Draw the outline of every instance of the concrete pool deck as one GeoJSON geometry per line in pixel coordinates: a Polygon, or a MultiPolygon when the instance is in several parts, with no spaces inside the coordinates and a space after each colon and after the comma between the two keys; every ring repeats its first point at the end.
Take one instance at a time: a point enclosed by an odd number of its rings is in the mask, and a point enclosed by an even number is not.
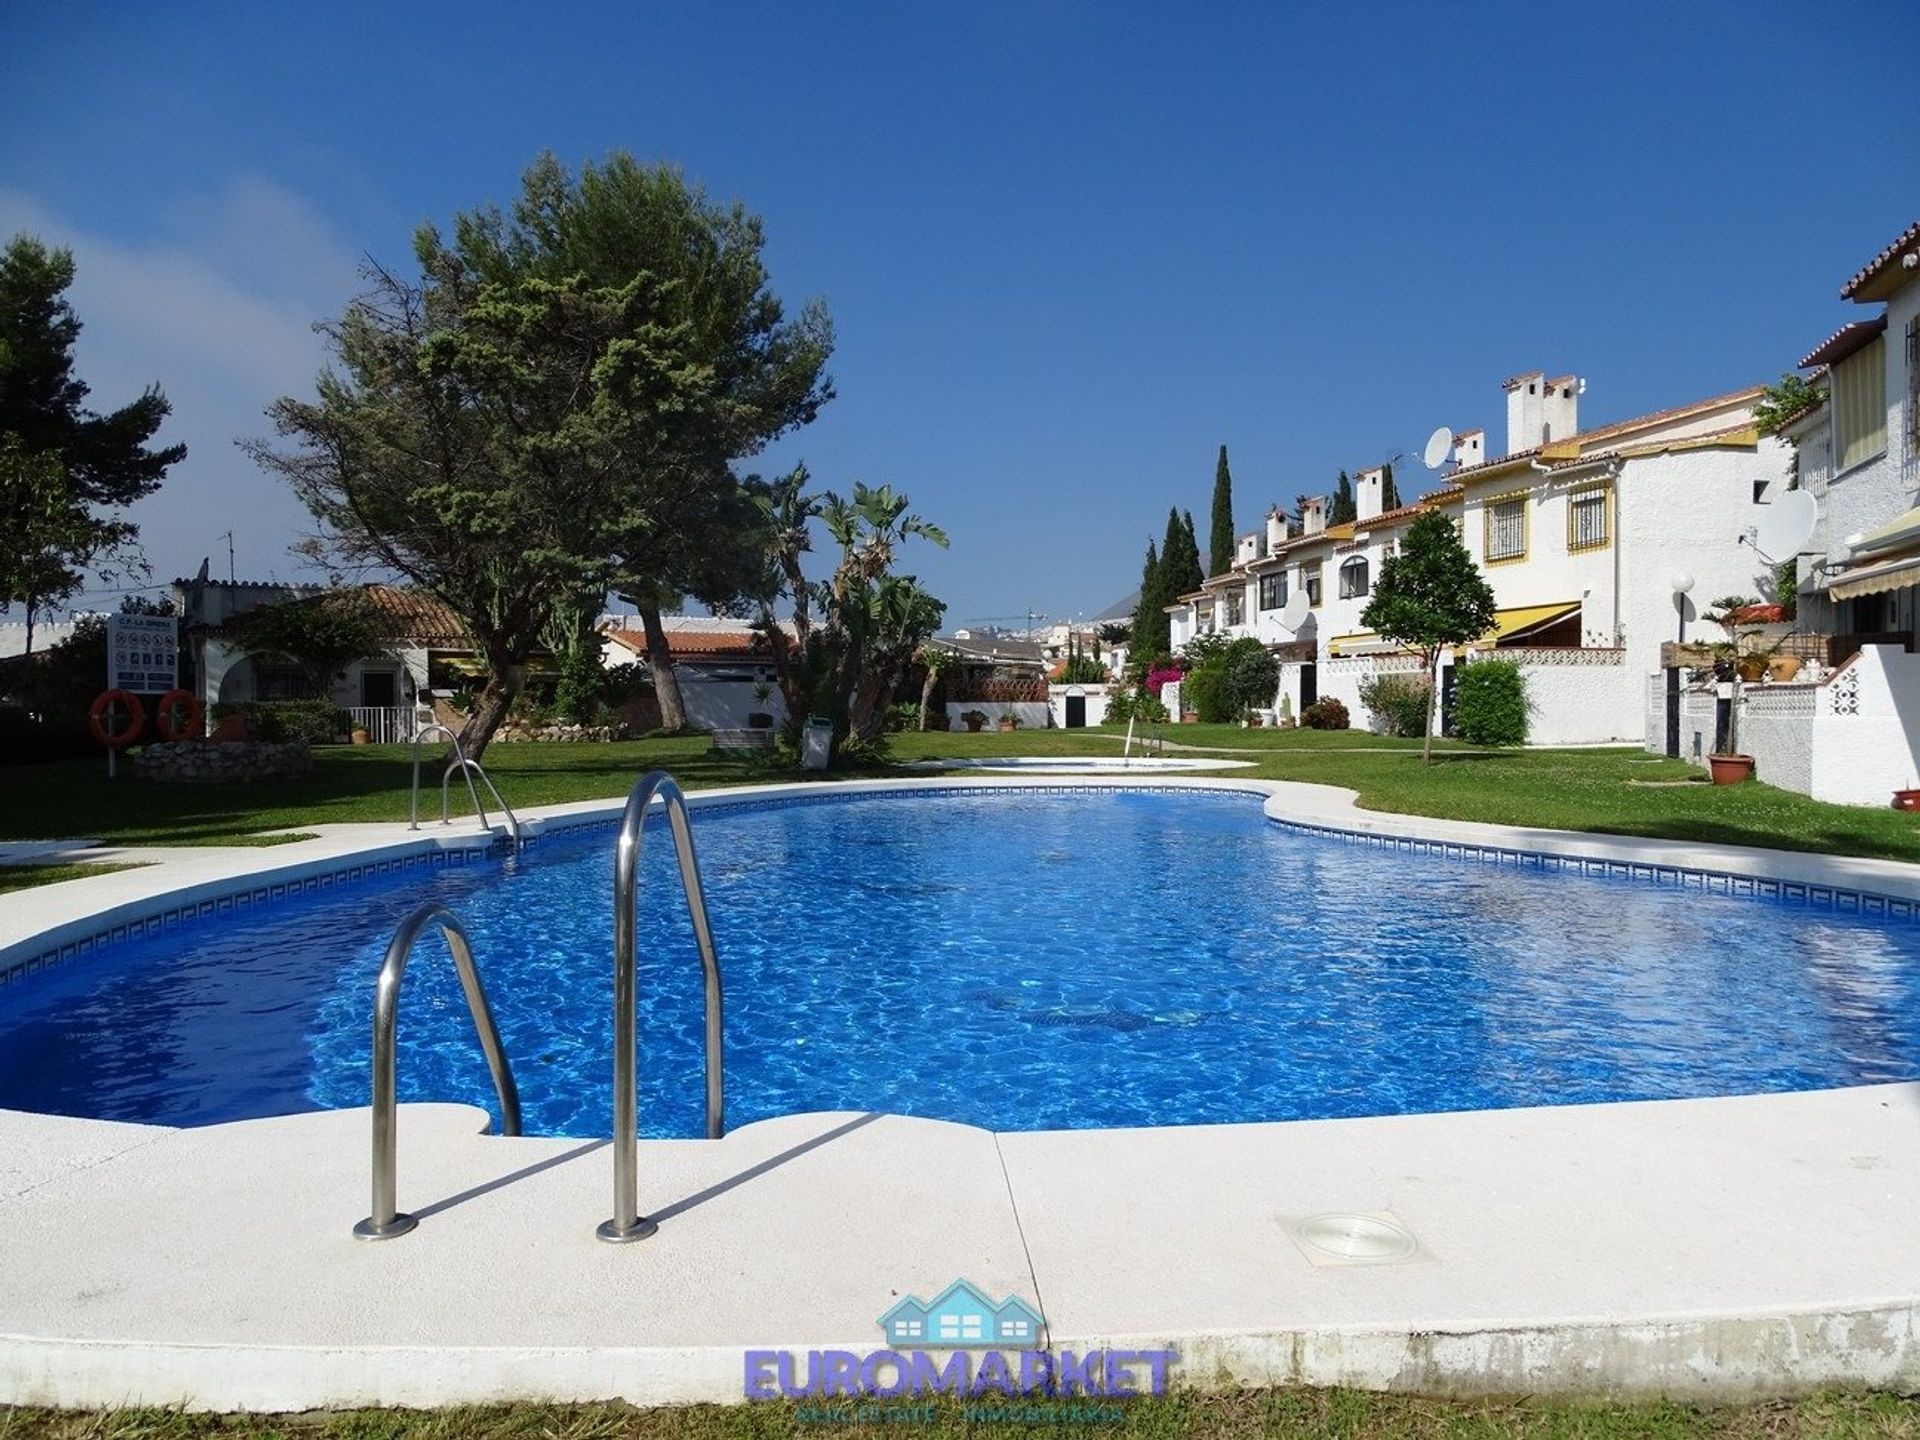
{"type": "MultiPolygon", "coordinates": [[[[510,1399],[740,1400],[746,1348],[884,1349],[876,1318],[906,1292],[928,1298],[962,1275],[996,1299],[1016,1293],[1042,1313],[1051,1350],[1175,1348],[1180,1384],[1336,1383],[1445,1392],[1653,1392],[1695,1396],[1776,1395],[1827,1383],[1919,1387],[1920,1084],[1768,1096],[1208,1127],[1009,1133],[887,1115],[794,1115],[745,1127],[721,1141],[641,1141],[640,1198],[661,1231],[638,1246],[605,1247],[591,1233],[611,1209],[611,1153],[606,1143],[483,1136],[481,1112],[452,1104],[401,1108],[398,1199],[422,1222],[413,1235],[373,1245],[349,1237],[368,1205],[368,1112],[326,1112],[184,1130],[0,1111],[0,1403],[276,1410],[510,1399]],[[1412,1259],[1374,1265],[1316,1263],[1292,1232],[1298,1221],[1328,1213],[1393,1216],[1419,1243],[1412,1259]]],[[[188,902],[489,841],[473,827],[412,833],[393,825],[320,828],[321,839],[271,848],[163,855],[152,867],[17,893],[0,902],[0,970],[80,934],[188,902]]],[[[1273,818],[1390,843],[1480,847],[1490,864],[1532,853],[1920,900],[1920,866],[1525,830],[1358,812],[1349,793],[1281,782],[1150,778],[1130,783],[1259,792],[1273,818]]],[[[848,790],[1061,786],[1060,779],[856,782],[848,790]]],[[[555,827],[616,814],[618,801],[555,807],[533,819],[555,827]]],[[[694,794],[694,807],[757,794],[826,795],[818,785],[694,794]]]]}

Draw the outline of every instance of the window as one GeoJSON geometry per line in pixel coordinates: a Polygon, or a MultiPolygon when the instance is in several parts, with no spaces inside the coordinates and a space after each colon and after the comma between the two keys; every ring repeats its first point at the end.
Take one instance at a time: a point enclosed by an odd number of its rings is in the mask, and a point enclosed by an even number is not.
{"type": "Polygon", "coordinates": [[[1002,1338],[1026,1338],[1029,1334],[1029,1322],[1022,1319],[1009,1319],[1002,1322],[1001,1327],[1002,1338]]]}
{"type": "Polygon", "coordinates": [[[1580,551],[1606,547],[1610,542],[1610,491],[1606,486],[1570,495],[1568,512],[1568,547],[1570,551],[1580,551]]]}
{"type": "Polygon", "coordinates": [[[1845,470],[1883,453],[1886,445],[1885,342],[1883,335],[1832,367],[1833,410],[1840,469],[1845,470]]]}
{"type": "Polygon", "coordinates": [[[255,660],[253,664],[254,678],[254,693],[252,698],[259,701],[280,701],[312,698],[312,689],[306,673],[297,666],[255,660]]]}
{"type": "Polygon", "coordinates": [[[1322,562],[1316,560],[1302,565],[1302,584],[1310,606],[1317,607],[1322,603],[1322,562]]]}
{"type": "Polygon", "coordinates": [[[1527,524],[1525,495],[1521,495],[1490,502],[1484,507],[1485,523],[1485,558],[1490,563],[1524,559],[1527,551],[1527,524]]]}
{"type": "Polygon", "coordinates": [[[1287,571],[1282,571],[1260,576],[1258,599],[1259,609],[1265,611],[1284,608],[1288,597],[1287,571]]]}
{"type": "Polygon", "coordinates": [[[902,1337],[920,1337],[923,1333],[923,1322],[916,1319],[903,1319],[896,1322],[895,1327],[896,1335],[902,1337]]]}
{"type": "Polygon", "coordinates": [[[1910,454],[1920,454],[1920,315],[1908,322],[1905,333],[1905,356],[1907,385],[1906,416],[1910,454]]]}
{"type": "Polygon", "coordinates": [[[1341,599],[1364,598],[1369,592],[1369,566],[1365,557],[1354,557],[1344,562],[1339,569],[1339,595],[1341,599]]]}
{"type": "Polygon", "coordinates": [[[1242,591],[1235,590],[1225,597],[1226,614],[1224,623],[1229,626],[1241,624],[1243,620],[1244,598],[1242,591]]]}
{"type": "Polygon", "coordinates": [[[968,1314],[961,1316],[941,1316],[938,1323],[939,1339],[985,1339],[983,1332],[983,1317],[978,1314],[968,1314]]]}

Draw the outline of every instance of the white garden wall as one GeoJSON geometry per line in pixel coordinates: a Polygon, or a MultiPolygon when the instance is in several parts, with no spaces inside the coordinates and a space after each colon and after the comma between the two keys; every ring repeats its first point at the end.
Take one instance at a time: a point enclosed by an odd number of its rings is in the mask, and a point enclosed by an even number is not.
{"type": "Polygon", "coordinates": [[[948,702],[946,707],[951,729],[964,731],[967,727],[961,716],[969,711],[980,711],[988,717],[985,728],[994,728],[1003,714],[1016,714],[1022,727],[1047,728],[1052,722],[1050,704],[1045,701],[978,701],[948,702]]]}
{"type": "Polygon", "coordinates": [[[1103,685],[1050,685],[1049,690],[1049,706],[1052,726],[1065,729],[1067,722],[1067,699],[1077,695],[1085,700],[1085,725],[1090,727],[1104,724],[1110,697],[1110,687],[1103,685]]]}

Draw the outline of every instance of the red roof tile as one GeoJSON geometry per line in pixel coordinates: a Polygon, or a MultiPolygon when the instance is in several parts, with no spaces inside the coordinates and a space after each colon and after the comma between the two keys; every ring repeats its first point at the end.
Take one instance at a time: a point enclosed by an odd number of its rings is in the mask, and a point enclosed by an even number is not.
{"type": "Polygon", "coordinates": [[[1881,295],[1868,295],[1860,293],[1871,283],[1882,276],[1901,253],[1920,242],[1920,221],[1915,221],[1895,241],[1880,252],[1845,284],[1840,293],[1843,299],[1868,301],[1885,297],[1881,295]]]}
{"type": "Polygon", "coordinates": [[[1885,331],[1887,323],[1885,314],[1870,320],[1850,323],[1843,326],[1798,362],[1799,369],[1835,364],[1855,353],[1885,331]]]}

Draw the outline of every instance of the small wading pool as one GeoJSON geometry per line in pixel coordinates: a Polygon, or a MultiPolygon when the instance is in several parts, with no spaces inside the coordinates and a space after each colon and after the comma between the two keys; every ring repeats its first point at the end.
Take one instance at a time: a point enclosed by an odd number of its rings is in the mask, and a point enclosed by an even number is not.
{"type": "MultiPolygon", "coordinates": [[[[795,1111],[882,1110],[1014,1130],[1293,1119],[1807,1089],[1913,1078],[1920,1070],[1920,924],[1772,901],[1387,851],[1303,834],[1265,820],[1256,794],[1188,791],[1043,793],[980,789],[697,810],[694,824],[728,990],[727,1077],[730,1125],[795,1111]]],[[[468,923],[519,1084],[528,1133],[596,1138],[610,1129],[610,825],[541,839],[520,856],[347,883],[114,943],[0,986],[0,1107],[169,1124],[195,1124],[366,1102],[372,980],[396,922],[425,898],[444,900],[468,923]]],[[[701,1133],[700,973],[664,833],[648,838],[641,897],[641,1118],[646,1135],[701,1133]]],[[[418,951],[401,997],[399,1070],[402,1099],[459,1099],[491,1107],[492,1091],[438,935],[418,951]]]]}

